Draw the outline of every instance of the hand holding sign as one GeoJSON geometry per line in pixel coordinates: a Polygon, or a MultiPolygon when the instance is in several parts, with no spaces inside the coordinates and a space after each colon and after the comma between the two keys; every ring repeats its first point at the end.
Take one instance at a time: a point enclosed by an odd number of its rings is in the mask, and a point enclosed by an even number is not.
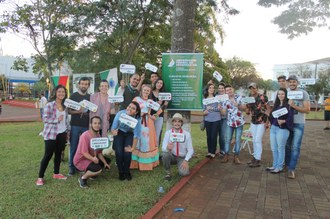
{"type": "Polygon", "coordinates": [[[95,150],[105,149],[109,147],[109,139],[106,137],[102,137],[104,138],[92,138],[90,141],[91,148],[93,148],[95,150]]]}
{"type": "Polygon", "coordinates": [[[283,115],[287,114],[288,112],[287,108],[282,108],[278,110],[272,112],[272,114],[274,118],[278,118],[283,115]]]}
{"type": "Polygon", "coordinates": [[[162,101],[164,100],[165,101],[170,101],[172,97],[171,93],[160,92],[158,95],[158,99],[162,101]]]}
{"type": "Polygon", "coordinates": [[[109,102],[112,103],[120,103],[124,101],[124,97],[122,96],[109,96],[108,99],[109,102]]]}
{"type": "Polygon", "coordinates": [[[77,111],[81,109],[81,105],[77,102],[67,98],[68,99],[65,99],[64,105],[69,108],[77,111]]]}
{"type": "Polygon", "coordinates": [[[120,67],[120,72],[123,73],[134,74],[136,70],[136,67],[134,65],[126,64],[121,64],[120,67]]]}
{"type": "Polygon", "coordinates": [[[160,108],[160,104],[157,104],[159,103],[152,101],[154,100],[148,99],[147,102],[147,107],[152,109],[156,111],[158,111],[160,108]]]}
{"type": "Polygon", "coordinates": [[[123,114],[120,115],[119,121],[124,124],[134,129],[136,126],[138,122],[136,119],[128,115],[123,113],[123,114]]]}
{"type": "Polygon", "coordinates": [[[146,63],[145,66],[146,69],[151,71],[152,72],[157,72],[158,68],[155,66],[149,63],[146,63]]]}
{"type": "Polygon", "coordinates": [[[297,100],[303,99],[303,91],[288,91],[287,95],[288,97],[288,99],[297,100]]]}
{"type": "Polygon", "coordinates": [[[202,103],[203,101],[203,105],[207,105],[215,103],[218,103],[219,101],[217,97],[212,97],[214,98],[209,98],[203,99],[202,103]]]}
{"type": "Polygon", "coordinates": [[[219,102],[224,102],[228,100],[229,100],[229,98],[228,94],[225,94],[221,95],[217,95],[216,98],[217,98],[219,102]]]}
{"type": "Polygon", "coordinates": [[[221,74],[219,72],[215,71],[213,74],[214,79],[215,78],[220,82],[223,78],[221,74]]]}
{"type": "Polygon", "coordinates": [[[171,133],[170,137],[170,141],[173,142],[184,143],[185,141],[185,135],[182,133],[171,133]]]}
{"type": "Polygon", "coordinates": [[[91,102],[86,100],[84,100],[80,102],[81,106],[89,110],[89,111],[96,112],[98,108],[98,106],[91,102]]]}
{"type": "Polygon", "coordinates": [[[246,98],[242,98],[241,101],[243,104],[248,104],[255,103],[255,98],[253,97],[244,97],[246,98]]]}

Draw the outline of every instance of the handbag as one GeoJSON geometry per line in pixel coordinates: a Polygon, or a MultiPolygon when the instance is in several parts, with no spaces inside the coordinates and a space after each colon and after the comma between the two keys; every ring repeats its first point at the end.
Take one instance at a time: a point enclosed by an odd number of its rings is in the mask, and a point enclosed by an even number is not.
{"type": "Polygon", "coordinates": [[[201,121],[200,126],[201,131],[204,131],[205,129],[205,122],[204,117],[203,115],[203,120],[201,121]]]}

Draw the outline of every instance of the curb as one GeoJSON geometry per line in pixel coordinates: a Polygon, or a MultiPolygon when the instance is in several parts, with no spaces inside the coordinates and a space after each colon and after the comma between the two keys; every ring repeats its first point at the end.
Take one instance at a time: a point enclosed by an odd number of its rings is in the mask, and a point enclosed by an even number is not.
{"type": "Polygon", "coordinates": [[[202,160],[191,170],[191,172],[188,176],[184,177],[176,184],[171,188],[169,192],[156,203],[146,214],[141,217],[141,219],[148,219],[152,218],[169,202],[183,187],[204,165],[210,161],[210,159],[208,158],[206,158],[202,160]]]}

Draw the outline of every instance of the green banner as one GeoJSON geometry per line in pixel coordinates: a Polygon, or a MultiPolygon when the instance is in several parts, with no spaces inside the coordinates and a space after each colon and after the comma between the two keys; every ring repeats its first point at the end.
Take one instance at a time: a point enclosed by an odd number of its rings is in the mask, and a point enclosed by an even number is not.
{"type": "Polygon", "coordinates": [[[165,84],[166,92],[170,92],[172,95],[172,99],[169,103],[168,109],[191,110],[197,110],[202,109],[202,93],[203,71],[203,53],[162,53],[162,76],[165,84]]]}

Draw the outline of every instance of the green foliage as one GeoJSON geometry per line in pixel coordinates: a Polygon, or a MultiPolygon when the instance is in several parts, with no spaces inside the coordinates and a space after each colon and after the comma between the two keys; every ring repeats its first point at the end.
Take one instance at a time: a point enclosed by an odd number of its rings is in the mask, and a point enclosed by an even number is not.
{"type": "MultiPolygon", "coordinates": [[[[52,179],[53,167],[53,161],[50,162],[45,174],[45,185],[41,187],[35,186],[35,180],[37,179],[40,162],[44,152],[44,141],[38,134],[42,128],[42,123],[13,123],[11,124],[1,124],[0,129],[0,149],[3,155],[0,161],[0,167],[2,179],[6,179],[5,182],[0,184],[1,195],[0,200],[1,205],[0,212],[1,218],[139,218],[145,213],[161,198],[169,191],[172,186],[180,180],[178,175],[176,165],[172,169],[173,177],[170,182],[164,181],[164,171],[162,165],[149,172],[132,171],[133,178],[132,181],[119,181],[117,169],[113,161],[110,171],[103,172],[95,181],[88,181],[90,188],[86,189],[81,189],[77,181],[78,174],[68,178],[67,180],[58,180],[52,179]],[[165,193],[158,193],[159,185],[164,187],[165,193]],[[19,205],[19,211],[16,209],[19,205]]],[[[190,163],[191,167],[204,158],[206,151],[206,141],[205,132],[200,132],[198,123],[192,126],[193,145],[196,152],[190,163]]],[[[68,148],[66,148],[65,162],[62,162],[60,172],[64,174],[68,172],[67,154],[68,148]]]]}
{"type": "Polygon", "coordinates": [[[14,70],[28,72],[29,68],[27,61],[24,57],[23,59],[23,56],[17,56],[15,61],[14,62],[12,67],[10,68],[14,70]]]}
{"type": "Polygon", "coordinates": [[[40,81],[36,82],[33,86],[32,89],[38,92],[39,93],[41,93],[49,89],[48,88],[48,87],[46,82],[44,81],[40,81]]]}
{"type": "Polygon", "coordinates": [[[282,12],[281,14],[274,18],[273,23],[279,26],[281,32],[287,35],[290,40],[303,34],[307,34],[313,31],[316,27],[329,26],[327,22],[330,17],[330,2],[327,0],[259,0],[258,4],[265,7],[278,6],[287,6],[287,9],[282,12]]]}
{"type": "Polygon", "coordinates": [[[321,72],[318,75],[319,78],[314,85],[308,85],[307,87],[307,91],[311,94],[315,95],[316,102],[318,102],[319,99],[321,94],[324,93],[326,93],[327,90],[330,89],[329,82],[330,84],[330,74],[329,70],[325,70],[327,71],[321,72]]]}
{"type": "Polygon", "coordinates": [[[30,95],[31,91],[28,85],[24,83],[20,83],[14,88],[14,92],[17,93],[23,94],[24,93],[29,93],[30,95]]]}

